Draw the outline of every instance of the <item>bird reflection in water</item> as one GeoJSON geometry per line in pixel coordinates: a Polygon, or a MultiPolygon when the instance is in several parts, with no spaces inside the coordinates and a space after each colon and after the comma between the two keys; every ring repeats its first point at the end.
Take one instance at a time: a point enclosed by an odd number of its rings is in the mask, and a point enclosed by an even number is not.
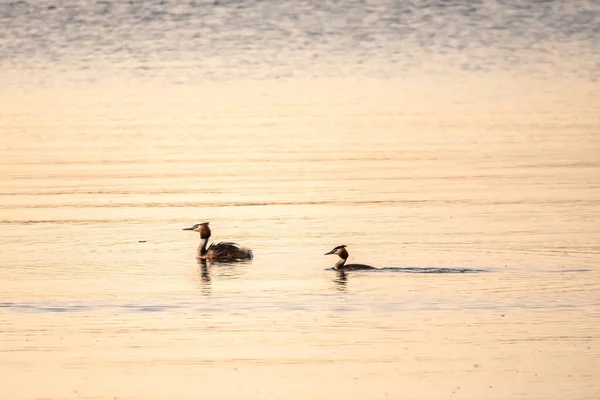
{"type": "Polygon", "coordinates": [[[347,290],[347,275],[345,271],[341,270],[340,271],[336,271],[336,277],[333,281],[335,284],[335,289],[341,292],[346,292],[347,290]]]}
{"type": "Polygon", "coordinates": [[[199,270],[201,291],[203,295],[210,296],[212,293],[213,279],[220,280],[228,280],[237,279],[245,272],[244,264],[248,264],[252,261],[219,261],[207,259],[196,259],[199,266],[199,270]]]}
{"type": "Polygon", "coordinates": [[[198,264],[200,267],[201,287],[201,291],[203,295],[210,296],[212,292],[212,287],[210,267],[212,267],[208,264],[206,259],[198,259],[198,264]]]}

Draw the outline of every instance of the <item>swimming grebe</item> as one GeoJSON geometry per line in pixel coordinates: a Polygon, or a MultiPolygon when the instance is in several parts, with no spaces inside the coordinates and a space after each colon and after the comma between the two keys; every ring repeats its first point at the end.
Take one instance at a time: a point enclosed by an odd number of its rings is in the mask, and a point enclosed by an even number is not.
{"type": "Polygon", "coordinates": [[[182,230],[189,230],[199,232],[201,240],[197,250],[196,258],[201,259],[237,260],[244,259],[249,259],[253,258],[253,254],[251,250],[240,247],[237,243],[227,242],[212,243],[207,249],[207,242],[211,235],[211,231],[208,222],[196,224],[189,228],[185,228],[182,230]]]}
{"type": "Polygon", "coordinates": [[[340,271],[370,270],[377,269],[373,267],[368,265],[362,264],[345,264],[347,259],[349,255],[348,251],[346,249],[346,245],[335,246],[330,252],[324,254],[326,255],[333,254],[339,255],[340,259],[334,266],[334,269],[340,271]]]}

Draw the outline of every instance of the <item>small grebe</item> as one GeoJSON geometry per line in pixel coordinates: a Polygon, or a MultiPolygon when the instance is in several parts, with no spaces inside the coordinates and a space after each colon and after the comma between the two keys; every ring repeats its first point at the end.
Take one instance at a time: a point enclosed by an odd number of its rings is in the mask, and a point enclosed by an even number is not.
{"type": "Polygon", "coordinates": [[[208,222],[196,224],[189,228],[185,228],[182,230],[189,230],[199,232],[201,240],[197,250],[196,258],[201,259],[239,260],[240,259],[249,259],[253,258],[253,254],[251,250],[240,247],[237,243],[227,242],[212,243],[207,249],[207,242],[211,235],[211,231],[208,222]]]}
{"type": "Polygon", "coordinates": [[[334,266],[334,269],[340,271],[370,270],[377,269],[373,267],[368,265],[362,264],[345,264],[347,259],[349,255],[348,251],[346,249],[346,245],[335,246],[330,252],[324,254],[326,255],[333,254],[339,255],[340,259],[334,266]]]}

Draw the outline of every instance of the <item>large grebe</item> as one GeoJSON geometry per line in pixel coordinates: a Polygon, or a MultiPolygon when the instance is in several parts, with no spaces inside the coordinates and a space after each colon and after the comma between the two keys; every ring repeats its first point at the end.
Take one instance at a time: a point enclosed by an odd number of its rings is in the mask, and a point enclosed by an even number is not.
{"type": "Polygon", "coordinates": [[[369,265],[361,264],[345,264],[347,259],[349,255],[348,251],[346,249],[346,245],[341,245],[335,247],[329,252],[324,255],[334,254],[338,255],[340,258],[334,266],[334,269],[340,271],[370,270],[377,269],[369,265]]]}
{"type": "Polygon", "coordinates": [[[249,259],[253,258],[253,254],[250,249],[242,248],[237,243],[227,242],[212,243],[207,249],[207,242],[211,235],[211,231],[208,222],[196,224],[189,228],[185,228],[182,230],[189,230],[199,232],[201,240],[197,250],[196,258],[201,259],[237,260],[244,259],[249,259]]]}

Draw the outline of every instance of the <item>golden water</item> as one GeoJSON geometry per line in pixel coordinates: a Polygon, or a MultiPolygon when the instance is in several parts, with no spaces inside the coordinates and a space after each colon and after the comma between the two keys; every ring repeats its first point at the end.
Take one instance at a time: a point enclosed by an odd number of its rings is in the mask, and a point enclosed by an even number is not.
{"type": "Polygon", "coordinates": [[[600,144],[598,4],[586,0],[511,2],[356,0],[314,2],[237,0],[175,2],[143,0],[38,2],[0,1],[0,347],[0,399],[298,399],[599,399],[600,395],[600,144]],[[181,229],[210,220],[214,240],[234,241],[255,251],[251,262],[197,264],[198,235],[181,229]],[[336,257],[322,255],[341,243],[349,246],[350,262],[367,263],[384,270],[340,275],[330,269],[336,257]],[[456,273],[414,273],[438,268],[456,273]]]}
{"type": "Polygon", "coordinates": [[[588,86],[575,87],[577,97],[563,87],[517,82],[531,97],[518,96],[513,81],[466,80],[429,82],[367,79],[351,82],[325,78],[299,81],[216,83],[191,87],[138,85],[17,93],[2,97],[3,125],[0,254],[2,297],[0,304],[0,391],[6,399],[106,399],[277,398],[482,398],[591,399],[599,396],[600,282],[598,235],[600,121],[588,86]],[[194,257],[198,236],[180,229],[200,221],[211,221],[214,240],[234,240],[255,250],[255,259],[248,263],[198,265],[194,257]],[[353,273],[343,277],[328,269],[335,260],[322,254],[339,244],[347,244],[352,260],[380,267],[453,268],[483,269],[482,273],[418,274],[394,271],[353,273]]]}

